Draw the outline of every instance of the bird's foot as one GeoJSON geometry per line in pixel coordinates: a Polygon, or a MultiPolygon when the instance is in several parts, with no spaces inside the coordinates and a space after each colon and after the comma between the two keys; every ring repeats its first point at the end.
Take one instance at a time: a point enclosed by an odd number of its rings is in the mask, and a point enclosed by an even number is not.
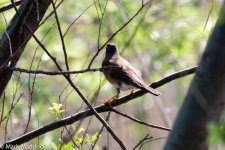
{"type": "Polygon", "coordinates": [[[130,93],[131,95],[134,94],[134,89],[132,89],[130,93]]]}
{"type": "Polygon", "coordinates": [[[111,107],[112,107],[111,102],[112,104],[112,101],[120,97],[118,96],[120,95],[114,95],[114,96],[107,100],[102,102],[102,103],[111,107]]]}

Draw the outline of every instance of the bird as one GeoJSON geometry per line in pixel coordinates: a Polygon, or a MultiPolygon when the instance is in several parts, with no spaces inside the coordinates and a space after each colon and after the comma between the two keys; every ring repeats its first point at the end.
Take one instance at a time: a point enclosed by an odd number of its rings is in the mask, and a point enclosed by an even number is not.
{"type": "Polygon", "coordinates": [[[112,43],[108,43],[106,46],[106,51],[105,56],[102,62],[103,73],[105,77],[112,85],[116,87],[117,93],[116,95],[102,103],[111,105],[111,102],[115,99],[119,98],[120,93],[121,89],[122,91],[131,90],[131,93],[133,93],[134,89],[141,89],[158,97],[161,93],[155,89],[152,88],[147,85],[140,76],[136,73],[134,68],[133,67],[126,59],[121,56],[120,57],[119,51],[116,44],[112,43]]]}

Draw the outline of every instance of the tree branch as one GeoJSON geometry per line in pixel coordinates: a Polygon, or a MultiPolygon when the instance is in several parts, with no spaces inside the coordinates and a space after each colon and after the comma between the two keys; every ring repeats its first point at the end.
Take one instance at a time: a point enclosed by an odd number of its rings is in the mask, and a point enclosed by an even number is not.
{"type": "Polygon", "coordinates": [[[139,143],[134,146],[133,150],[137,149],[141,144],[147,140],[152,139],[153,139],[153,136],[150,136],[148,133],[143,139],[139,141],[139,143]]]}
{"type": "Polygon", "coordinates": [[[36,5],[35,6],[34,1],[24,0],[17,12],[14,16],[2,37],[0,41],[0,64],[1,68],[0,75],[0,97],[1,97],[8,83],[8,82],[11,78],[13,72],[8,69],[8,67],[15,67],[22,53],[27,42],[28,42],[32,35],[25,26],[29,25],[29,26],[33,32],[37,29],[39,23],[46,11],[50,3],[50,0],[37,0],[39,4],[40,5],[36,5]],[[40,20],[37,19],[38,16],[40,20]],[[39,12],[39,14],[36,13],[39,12]]]}
{"type": "Polygon", "coordinates": [[[23,2],[21,0],[19,1],[14,2],[14,4],[11,3],[5,6],[1,7],[0,8],[0,13],[1,13],[8,10],[13,8],[15,3],[16,7],[17,6],[21,4],[23,2]]]}
{"type": "MultiPolygon", "coordinates": [[[[79,112],[75,114],[58,121],[51,123],[45,126],[32,131],[21,136],[17,138],[7,142],[2,145],[1,148],[2,149],[8,145],[19,145],[29,141],[41,135],[54,130],[58,128],[62,127],[66,125],[69,125],[77,121],[93,115],[93,111],[89,109],[88,110],[84,110],[79,112]]],[[[157,82],[151,84],[150,86],[153,88],[157,88],[165,84],[174,80],[194,73],[197,67],[193,67],[193,68],[188,69],[177,72],[162,79],[157,82]]],[[[134,92],[134,93],[115,100],[111,103],[112,107],[114,107],[122,104],[132,100],[145,94],[146,94],[146,92],[142,90],[138,90],[140,91],[134,92]]],[[[111,109],[109,106],[105,105],[102,104],[93,108],[99,113],[108,112],[106,111],[111,111],[111,109]]]]}
{"type": "Polygon", "coordinates": [[[60,38],[62,45],[64,56],[64,58],[66,66],[67,71],[71,70],[69,69],[69,65],[67,53],[65,44],[63,34],[61,28],[61,26],[58,16],[55,4],[54,4],[53,0],[51,0],[52,2],[51,1],[53,8],[53,10],[54,12],[57,25],[60,37],[60,38]]]}
{"type": "Polygon", "coordinates": [[[101,71],[101,73],[104,69],[111,68],[116,68],[113,66],[109,66],[100,68],[87,69],[76,71],[52,71],[36,70],[31,70],[20,68],[10,68],[10,70],[15,71],[22,72],[20,73],[36,74],[40,74],[53,76],[60,75],[75,74],[90,72],[92,72],[101,71]]]}
{"type": "Polygon", "coordinates": [[[156,125],[153,125],[139,120],[129,115],[116,110],[116,109],[111,108],[111,110],[109,111],[111,111],[118,114],[131,120],[140,124],[150,127],[158,129],[167,131],[171,131],[171,129],[169,128],[164,127],[156,125]]]}

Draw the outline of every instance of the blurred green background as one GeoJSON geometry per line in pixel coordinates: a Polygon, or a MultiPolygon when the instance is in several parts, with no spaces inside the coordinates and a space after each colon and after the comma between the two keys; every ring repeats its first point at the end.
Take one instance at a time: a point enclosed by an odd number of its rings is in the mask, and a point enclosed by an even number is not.
{"type": "MultiPolygon", "coordinates": [[[[131,62],[132,65],[139,71],[146,83],[155,82],[168,75],[177,71],[192,67],[197,65],[206,44],[209,35],[216,21],[222,1],[218,0],[154,0],[151,5],[147,5],[124,29],[117,34],[112,41],[118,45],[121,55],[131,62]]],[[[58,119],[51,112],[48,107],[53,107],[53,103],[62,104],[61,110],[66,110],[58,116],[61,118],[74,114],[86,108],[81,99],[62,76],[55,76],[37,75],[14,72],[12,79],[8,85],[4,97],[4,111],[2,110],[3,106],[3,99],[0,103],[0,111],[4,118],[8,113],[13,103],[16,104],[14,108],[10,113],[10,118],[6,117],[0,127],[0,143],[18,137],[24,133],[29,117],[29,106],[31,106],[31,116],[28,131],[31,131],[54,121],[58,119]]],[[[94,4],[93,0],[64,0],[57,10],[63,34],[67,31],[68,27],[72,24],[64,38],[69,62],[70,70],[77,70],[86,69],[91,59],[98,49],[99,21],[102,21],[99,40],[100,46],[106,42],[109,37],[129,20],[141,7],[141,0],[121,0],[98,1],[94,4]],[[105,5],[107,5],[103,18],[101,12],[103,12],[105,5]]],[[[143,121],[153,124],[171,128],[174,119],[187,91],[190,82],[193,76],[192,75],[174,81],[159,88],[159,91],[163,94],[159,97],[155,97],[149,94],[116,108],[118,110],[133,116],[143,121]]],[[[163,139],[151,141],[143,145],[142,149],[150,150],[157,150],[162,149],[169,132],[143,126],[111,112],[109,123],[115,132],[130,150],[148,133],[154,138],[152,139],[162,138],[163,139]]],[[[88,72],[83,74],[71,75],[73,81],[87,98],[87,99],[97,101],[91,104],[94,106],[102,103],[99,102],[107,99],[114,95],[116,91],[110,84],[106,82],[102,73],[98,72],[88,72]],[[95,97],[95,91],[101,88],[97,97],[95,97]]],[[[35,33],[49,51],[58,61],[62,68],[66,69],[62,46],[54,14],[39,27],[35,33]]],[[[56,67],[50,58],[43,51],[32,38],[28,43],[23,54],[16,67],[37,70],[57,71],[56,67]]],[[[28,143],[36,143],[45,145],[47,149],[68,148],[71,143],[67,132],[65,128],[60,128],[39,137],[28,143]]],[[[94,137],[102,126],[96,118],[87,118],[67,127],[77,141],[88,139],[88,137],[82,137],[86,129],[89,137],[94,137]]],[[[104,129],[97,143],[95,149],[101,149],[108,146],[113,150],[120,149],[118,145],[104,129]]],[[[0,35],[2,36],[11,19],[16,12],[12,9],[0,14],[0,35]]],[[[96,68],[101,67],[101,61],[103,60],[105,49],[103,49],[93,63],[92,68],[96,68]]],[[[10,4],[10,0],[1,0],[0,7],[10,4]]],[[[83,149],[88,149],[93,141],[84,143],[83,149]]],[[[51,5],[44,18],[53,10],[51,5]]],[[[130,92],[122,92],[123,96],[130,92]]],[[[211,147],[221,147],[216,144],[211,147]]],[[[57,0],[56,5],[61,1],[57,0]]],[[[100,114],[105,117],[107,114],[100,114]]]]}

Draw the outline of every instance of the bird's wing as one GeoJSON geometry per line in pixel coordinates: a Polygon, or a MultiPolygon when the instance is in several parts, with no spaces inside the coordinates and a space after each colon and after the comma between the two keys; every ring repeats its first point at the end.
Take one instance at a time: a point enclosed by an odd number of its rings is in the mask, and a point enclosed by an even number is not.
{"type": "Polygon", "coordinates": [[[121,57],[119,58],[121,59],[116,60],[115,59],[111,65],[116,66],[116,67],[112,69],[116,69],[111,71],[110,70],[110,75],[111,77],[116,79],[128,85],[135,86],[133,87],[141,88],[145,86],[145,84],[142,79],[138,76],[134,69],[130,64],[130,63],[121,57]]]}
{"type": "Polygon", "coordinates": [[[108,61],[103,61],[103,66],[115,66],[111,68],[108,68],[106,72],[104,72],[104,74],[108,74],[110,78],[111,79],[116,81],[119,83],[121,82],[128,85],[141,89],[145,90],[157,96],[161,94],[156,90],[152,88],[147,86],[144,82],[137,74],[134,69],[129,62],[124,59],[125,58],[120,57],[118,58],[113,58],[108,61]]]}

